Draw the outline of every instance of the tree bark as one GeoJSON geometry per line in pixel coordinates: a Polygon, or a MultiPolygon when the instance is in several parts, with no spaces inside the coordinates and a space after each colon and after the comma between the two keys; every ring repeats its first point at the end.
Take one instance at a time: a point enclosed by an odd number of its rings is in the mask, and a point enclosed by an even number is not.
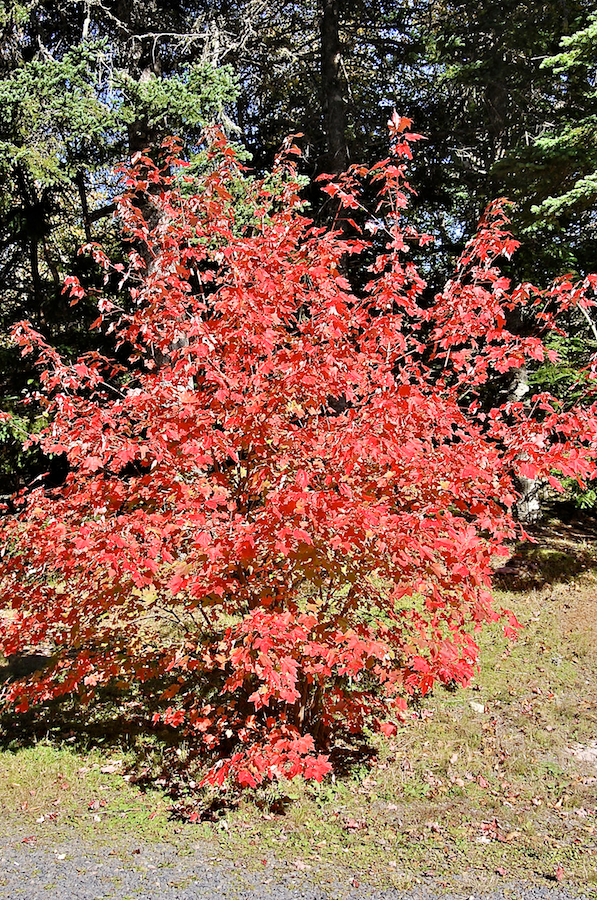
{"type": "Polygon", "coordinates": [[[331,174],[338,174],[346,170],[348,163],[348,151],[346,141],[346,113],[345,84],[342,75],[342,59],[339,32],[340,0],[321,0],[322,12],[320,23],[321,51],[321,95],[324,131],[326,139],[326,152],[321,169],[331,174]]]}
{"type": "MultiPolygon", "coordinates": [[[[516,504],[516,512],[518,520],[525,524],[533,524],[539,521],[542,515],[542,510],[540,493],[542,485],[540,479],[532,479],[520,474],[515,478],[520,492],[520,496],[516,504]]],[[[509,398],[515,402],[524,402],[530,389],[528,368],[524,365],[515,370],[509,398]]],[[[524,452],[520,458],[525,458],[524,452]]]]}
{"type": "Polygon", "coordinates": [[[78,189],[81,206],[82,217],[85,233],[87,243],[91,243],[92,239],[91,223],[86,190],[85,175],[83,170],[79,169],[75,179],[78,189]]]}

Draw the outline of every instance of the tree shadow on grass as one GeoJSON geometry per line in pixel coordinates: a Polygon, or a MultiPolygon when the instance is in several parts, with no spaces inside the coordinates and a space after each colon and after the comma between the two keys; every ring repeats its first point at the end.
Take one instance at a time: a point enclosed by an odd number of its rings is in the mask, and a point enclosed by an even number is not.
{"type": "Polygon", "coordinates": [[[334,745],[330,753],[330,762],[337,777],[349,778],[364,766],[370,767],[375,761],[378,755],[377,749],[370,744],[364,742],[362,737],[347,736],[345,740],[334,745]]]}
{"type": "MultiPolygon", "coordinates": [[[[145,737],[155,743],[170,746],[181,740],[174,729],[154,727],[151,723],[151,709],[140,692],[107,687],[98,690],[91,703],[83,705],[77,696],[71,695],[50,700],[19,713],[9,710],[0,711],[0,751],[14,751],[33,746],[41,740],[49,740],[56,744],[68,744],[73,750],[83,753],[99,746],[108,751],[128,751],[135,755],[144,742],[138,739],[145,737]]],[[[25,678],[43,670],[52,661],[50,656],[37,653],[22,653],[0,662],[0,687],[16,679],[25,678]]]]}
{"type": "MultiPolygon", "coordinates": [[[[239,803],[240,794],[233,790],[223,797],[207,790],[197,792],[193,786],[200,781],[206,762],[199,747],[190,747],[187,735],[178,729],[152,725],[152,700],[168,685],[160,680],[126,691],[111,687],[99,688],[91,703],[83,706],[73,695],[47,701],[22,713],[7,711],[0,713],[0,752],[14,752],[33,747],[41,741],[49,741],[56,747],[65,746],[82,755],[99,748],[108,756],[125,754],[129,762],[126,771],[128,781],[145,793],[157,789],[167,792],[172,801],[171,818],[185,820],[199,811],[201,821],[215,820],[239,803]]],[[[378,751],[361,737],[347,733],[339,735],[329,754],[336,777],[349,779],[365,766],[369,768],[378,751]]],[[[38,653],[24,653],[0,663],[0,686],[15,679],[33,675],[47,666],[52,658],[38,653]]],[[[251,794],[256,806],[277,814],[283,814],[293,801],[271,785],[265,784],[251,794]]]]}
{"type": "Polygon", "coordinates": [[[530,541],[517,543],[510,558],[494,571],[494,587],[515,592],[521,592],[572,581],[584,573],[597,572],[597,522],[594,518],[577,513],[573,517],[567,507],[552,509],[546,520],[526,528],[530,541]]]}

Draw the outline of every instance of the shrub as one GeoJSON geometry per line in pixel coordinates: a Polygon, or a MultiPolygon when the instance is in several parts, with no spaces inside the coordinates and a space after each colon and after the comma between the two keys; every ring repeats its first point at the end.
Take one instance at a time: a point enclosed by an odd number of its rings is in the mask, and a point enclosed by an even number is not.
{"type": "MultiPolygon", "coordinates": [[[[249,785],[299,774],[320,780],[330,769],[329,750],[338,735],[373,726],[391,735],[410,695],[428,692],[436,682],[466,684],[478,665],[474,630],[502,614],[491,607],[491,559],[514,534],[515,475],[544,478],[558,488],[557,472],[582,480],[594,472],[595,408],[589,405],[566,409],[545,392],[523,402],[487,403],[486,382],[546,356],[543,337],[556,327],[555,314],[574,303],[588,304],[594,277],[581,286],[562,282],[543,292],[529,285],[512,288],[496,264],[514,251],[502,200],[490,206],[445,288],[432,304],[424,299],[424,283],[408,258],[408,240],[426,240],[403,229],[400,217],[410,191],[404,175],[414,139],[406,120],[392,117],[393,156],[368,171],[358,168],[323,186],[349,214],[362,215],[361,183],[378,188],[379,207],[364,218],[363,233],[319,228],[304,214],[290,146],[267,180],[247,180],[245,204],[237,216],[240,165],[222,137],[213,134],[206,174],[194,182],[171,142],[162,165],[140,155],[127,173],[117,212],[131,245],[129,267],[112,266],[99,247],[90,248],[111,283],[120,278],[121,305],[100,296],[97,326],[116,335],[114,358],[91,354],[68,364],[25,322],[15,332],[24,352],[38,353],[50,425],[35,440],[46,454],[66,454],[70,471],[60,488],[34,487],[19,499],[19,513],[3,518],[1,650],[8,656],[29,647],[51,646],[52,662],[42,673],[6,687],[4,700],[18,711],[73,691],[89,702],[102,684],[163,683],[153,699],[154,720],[182,730],[205,757],[205,783],[249,785]],[[507,329],[508,314],[522,307],[536,310],[537,335],[523,338],[507,329]],[[351,290],[348,271],[374,258],[365,287],[351,290]]],[[[83,290],[73,277],[67,285],[75,302],[83,290]]]]}

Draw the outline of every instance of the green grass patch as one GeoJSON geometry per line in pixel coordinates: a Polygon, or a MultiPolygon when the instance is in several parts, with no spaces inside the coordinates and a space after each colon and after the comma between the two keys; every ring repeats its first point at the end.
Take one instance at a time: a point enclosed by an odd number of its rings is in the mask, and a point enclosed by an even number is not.
{"type": "Polygon", "coordinates": [[[63,834],[65,829],[76,828],[81,837],[103,836],[107,838],[133,833],[142,840],[161,840],[172,835],[172,824],[169,820],[169,798],[156,787],[147,792],[127,780],[126,770],[132,761],[132,757],[107,755],[99,748],[87,753],[43,740],[29,747],[3,751],[0,755],[0,814],[5,824],[10,822],[18,831],[26,831],[37,838],[63,834]]]}

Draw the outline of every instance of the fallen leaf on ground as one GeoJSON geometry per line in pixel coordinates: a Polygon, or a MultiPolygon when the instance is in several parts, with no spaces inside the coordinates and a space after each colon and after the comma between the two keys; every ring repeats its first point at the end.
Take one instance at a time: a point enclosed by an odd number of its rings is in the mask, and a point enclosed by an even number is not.
{"type": "Polygon", "coordinates": [[[344,821],[344,825],[345,829],[350,830],[360,830],[366,827],[366,823],[362,820],[357,820],[349,818],[344,821]]]}

